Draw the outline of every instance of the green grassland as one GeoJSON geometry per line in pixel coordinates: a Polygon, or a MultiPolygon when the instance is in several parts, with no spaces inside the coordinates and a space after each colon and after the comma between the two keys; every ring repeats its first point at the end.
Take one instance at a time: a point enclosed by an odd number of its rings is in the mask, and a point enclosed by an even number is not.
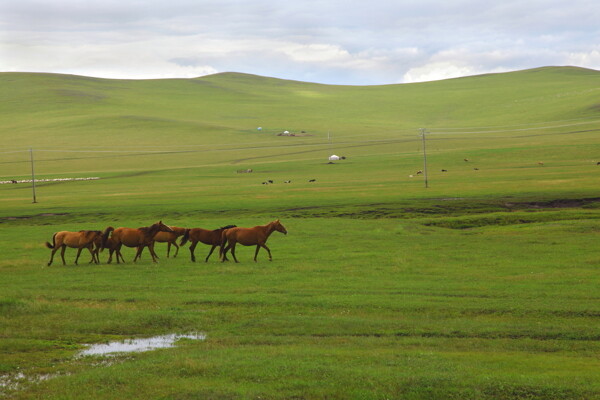
{"type": "Polygon", "coordinates": [[[0,73],[0,180],[30,178],[32,148],[37,178],[100,177],[92,181],[38,182],[35,205],[30,184],[1,184],[0,194],[0,397],[23,399],[291,399],[600,399],[600,276],[600,194],[600,72],[564,66],[425,83],[360,87],[322,85],[229,73],[193,79],[129,81],[46,74],[0,73]],[[186,245],[176,258],[166,258],[166,245],[157,244],[160,262],[153,265],[148,252],[134,265],[132,248],[123,250],[126,264],[106,264],[107,253],[101,253],[101,265],[88,265],[85,252],[78,266],[73,265],[75,250],[68,248],[64,267],[57,256],[52,267],[45,267],[51,252],[42,245],[57,231],[148,225],[160,219],[173,226],[215,228],[228,224],[252,227],[278,218],[287,228],[288,236],[275,232],[269,240],[273,262],[261,251],[253,263],[254,248],[237,248],[239,263],[202,262],[209,248],[199,244],[193,264],[186,245]],[[207,340],[180,340],[176,348],[108,357],[77,357],[86,344],[172,333],[204,332],[207,340]],[[424,186],[421,128],[427,129],[428,189],[424,186]],[[330,154],[345,155],[347,159],[328,164],[330,154]],[[286,129],[297,136],[276,136],[286,129]]]}

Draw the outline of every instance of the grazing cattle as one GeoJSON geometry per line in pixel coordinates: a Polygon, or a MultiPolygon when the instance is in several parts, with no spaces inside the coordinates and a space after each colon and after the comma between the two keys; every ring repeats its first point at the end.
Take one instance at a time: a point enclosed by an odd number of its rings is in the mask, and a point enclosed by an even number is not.
{"type": "MultiPolygon", "coordinates": [[[[154,263],[159,258],[154,251],[154,237],[159,231],[168,232],[172,232],[172,229],[160,221],[148,227],[134,228],[118,228],[113,231],[111,237],[115,242],[115,250],[117,254],[117,263],[119,263],[120,250],[123,244],[124,246],[137,248],[137,252],[135,257],[134,262],[140,257],[144,247],[148,247],[154,263]]],[[[109,257],[108,263],[112,262],[112,257],[109,257]]]]}
{"type": "Polygon", "coordinates": [[[416,172],[416,175],[422,174],[423,172],[424,171],[420,170],[416,172]]]}
{"type": "Polygon", "coordinates": [[[288,180],[283,182],[285,183],[288,184],[286,183],[291,183],[291,180],[288,180]]]}
{"type": "Polygon", "coordinates": [[[478,168],[474,168],[475,171],[476,169],[476,171],[480,169],[478,168]]]}
{"type": "Polygon", "coordinates": [[[175,246],[176,250],[174,255],[174,259],[178,253],[179,247],[176,242],[178,237],[184,235],[186,228],[171,226],[173,232],[169,232],[159,231],[154,237],[154,242],[165,243],[165,241],[168,245],[167,256],[169,258],[171,245],[175,246]]]}
{"type": "Polygon", "coordinates": [[[447,170],[446,169],[442,169],[441,172],[447,172],[447,170]]]}
{"type": "Polygon", "coordinates": [[[600,165],[600,162],[597,162],[596,165],[600,165]]]}
{"type": "Polygon", "coordinates": [[[543,166],[544,166],[544,162],[540,162],[542,161],[538,162],[538,165],[543,166]]]}
{"type": "Polygon", "coordinates": [[[266,182],[262,182],[263,185],[267,185],[270,183],[266,182]]]}
{"type": "MultiPolygon", "coordinates": [[[[227,229],[233,228],[237,225],[229,225],[213,230],[209,230],[198,228],[186,229],[180,244],[181,247],[189,240],[192,242],[190,246],[191,261],[195,262],[196,261],[194,252],[197,244],[199,242],[212,246],[205,260],[206,263],[216,247],[221,245],[222,232],[227,229]]],[[[220,247],[219,253],[221,253],[222,248],[220,247]]]]}
{"type": "Polygon", "coordinates": [[[316,179],[311,179],[307,182],[316,182],[316,179]]]}
{"type": "Polygon", "coordinates": [[[13,179],[12,181],[11,179],[11,183],[13,184],[17,184],[18,182],[17,181],[13,179]]]}
{"type": "Polygon", "coordinates": [[[45,243],[46,247],[52,250],[50,259],[47,265],[49,266],[52,264],[54,255],[59,248],[61,249],[61,256],[63,265],[66,265],[64,255],[66,247],[77,248],[78,250],[75,262],[76,266],[82,249],[87,248],[92,256],[91,262],[99,263],[99,261],[96,257],[93,248],[95,241],[100,237],[101,243],[106,240],[110,231],[108,227],[104,232],[93,230],[84,230],[76,232],[64,231],[57,232],[53,235],[52,244],[48,242],[45,243]]]}
{"type": "Polygon", "coordinates": [[[266,245],[266,241],[273,231],[278,231],[287,235],[287,231],[278,219],[263,226],[257,226],[250,228],[241,228],[237,227],[229,229],[223,231],[221,241],[221,250],[220,254],[222,262],[226,260],[226,254],[230,249],[235,262],[238,263],[235,253],[236,244],[239,243],[245,246],[251,246],[256,245],[256,249],[254,257],[254,261],[257,262],[257,255],[261,247],[267,250],[269,257],[269,261],[272,261],[272,256],[270,250],[266,245]]]}
{"type": "Polygon", "coordinates": [[[268,180],[268,183],[273,184],[273,180],[268,180]]]}
{"type": "Polygon", "coordinates": [[[464,162],[469,162],[469,159],[465,158],[464,157],[464,162]]]}

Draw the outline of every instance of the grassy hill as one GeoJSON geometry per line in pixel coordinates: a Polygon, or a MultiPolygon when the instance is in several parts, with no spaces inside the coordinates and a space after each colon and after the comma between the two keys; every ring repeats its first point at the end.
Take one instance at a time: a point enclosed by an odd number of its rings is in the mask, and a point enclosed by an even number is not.
{"type": "MultiPolygon", "coordinates": [[[[80,175],[114,178],[109,187],[96,183],[97,196],[111,195],[116,183],[131,188],[133,183],[143,192],[146,183],[154,185],[158,198],[166,192],[178,196],[198,190],[188,184],[201,176],[201,184],[217,197],[240,194],[267,207],[283,202],[294,207],[316,201],[304,191],[283,190],[266,201],[260,183],[268,179],[304,181],[317,177],[327,184],[318,203],[340,203],[359,190],[365,203],[396,201],[400,198],[529,195],[548,195],[548,187],[568,195],[591,195],[598,185],[595,163],[600,158],[598,145],[600,72],[573,67],[546,68],[425,83],[359,87],[312,84],[228,72],[195,79],[144,80],[110,80],[50,74],[1,73],[0,137],[4,141],[0,179],[22,179],[30,175],[29,148],[33,147],[38,177],[47,178],[80,175]],[[421,177],[414,174],[423,167],[419,127],[428,129],[431,190],[423,193],[421,177]],[[347,155],[349,162],[333,167],[324,165],[329,154],[347,155]],[[256,174],[239,176],[236,169],[252,168],[256,174]],[[284,137],[275,135],[286,130],[300,136],[284,137]]],[[[62,206],[67,185],[49,185],[41,191],[62,206]]],[[[0,190],[6,194],[26,194],[25,190],[4,186],[0,190]]],[[[26,197],[16,195],[17,204],[26,197]]]]}
{"type": "Polygon", "coordinates": [[[137,81],[109,80],[61,75],[6,73],[0,74],[3,91],[3,107],[1,111],[2,134],[19,135],[23,147],[46,145],[85,145],[98,134],[105,140],[119,139],[114,145],[141,141],[140,145],[165,144],[184,139],[193,144],[202,141],[221,143],[233,140],[245,142],[242,133],[254,133],[256,126],[263,126],[268,132],[302,130],[322,135],[329,131],[342,135],[353,133],[393,136],[399,131],[426,127],[430,129],[497,125],[502,126],[546,122],[576,118],[594,117],[598,112],[597,96],[600,74],[596,71],[566,67],[562,68],[545,68],[502,74],[486,75],[426,83],[359,87],[321,85],[232,73],[225,73],[194,79],[178,79],[137,81]]]}
{"type": "Polygon", "coordinates": [[[32,147],[37,179],[99,176],[99,180],[38,182],[33,205],[31,183],[0,184],[0,397],[23,399],[293,399],[600,399],[599,285],[600,155],[600,72],[576,68],[542,68],[532,70],[415,84],[361,87],[321,85],[230,73],[191,79],[130,81],[43,74],[0,73],[0,180],[29,178],[32,147]],[[146,226],[160,219],[171,226],[214,228],[226,225],[255,226],[280,217],[289,235],[273,234],[269,241],[274,261],[269,262],[263,249],[253,262],[254,248],[237,247],[240,264],[202,261],[209,247],[199,244],[194,264],[187,248],[167,259],[164,244],[156,245],[161,262],[152,265],[146,249],[140,262],[132,263],[134,249],[123,249],[125,264],[106,264],[106,250],[99,265],[87,265],[87,249],[76,267],[74,249],[67,249],[65,267],[55,255],[53,266],[47,267],[50,250],[43,245],[56,231],[146,226]],[[151,336],[197,332],[207,335],[205,340],[180,340],[176,347],[142,353],[85,357],[77,356],[88,344],[151,336]],[[424,186],[421,128],[426,128],[429,188],[424,186]],[[330,165],[327,157],[334,153],[348,158],[330,165]],[[286,129],[298,136],[276,136],[286,129]]]}

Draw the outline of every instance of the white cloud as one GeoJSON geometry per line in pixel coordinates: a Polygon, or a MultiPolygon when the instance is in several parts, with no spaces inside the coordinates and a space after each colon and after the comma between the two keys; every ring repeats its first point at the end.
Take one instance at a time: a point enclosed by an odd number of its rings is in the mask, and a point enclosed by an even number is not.
{"type": "Polygon", "coordinates": [[[468,65],[462,65],[458,62],[443,61],[445,62],[434,62],[409,69],[404,75],[402,82],[407,83],[411,83],[446,79],[459,77],[469,75],[473,75],[477,73],[473,67],[468,65]]]}
{"type": "Polygon", "coordinates": [[[600,50],[595,49],[588,52],[579,52],[569,53],[565,60],[567,65],[574,65],[583,67],[588,68],[596,69],[600,69],[600,50]]]}
{"type": "Polygon", "coordinates": [[[489,4],[478,0],[408,0],[397,2],[377,0],[350,6],[344,0],[308,0],[300,2],[282,2],[274,0],[171,0],[166,3],[159,0],[10,0],[0,3],[0,71],[39,71],[97,75],[115,78],[181,77],[197,76],[222,71],[237,71],[284,78],[339,84],[376,84],[419,81],[528,68],[547,65],[575,65],[599,69],[600,8],[591,0],[572,0],[566,3],[559,0],[509,0],[489,4]]]}

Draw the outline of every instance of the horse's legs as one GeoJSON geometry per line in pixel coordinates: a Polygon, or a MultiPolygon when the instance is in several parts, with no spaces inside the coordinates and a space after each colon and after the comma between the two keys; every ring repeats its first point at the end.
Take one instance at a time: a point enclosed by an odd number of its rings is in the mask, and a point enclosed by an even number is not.
{"type": "Polygon", "coordinates": [[[149,244],[148,247],[151,253],[153,260],[154,263],[156,263],[159,258],[159,257],[156,253],[154,249],[154,243],[156,242],[153,242],[149,244]]]}
{"type": "Polygon", "coordinates": [[[257,262],[257,255],[261,246],[259,243],[256,247],[254,259],[255,262],[257,262]]]}
{"type": "Polygon", "coordinates": [[[191,261],[194,262],[196,261],[194,252],[198,242],[192,242],[192,243],[189,248],[191,256],[191,261]]]}
{"type": "Polygon", "coordinates": [[[90,252],[92,256],[92,261],[91,259],[90,263],[95,262],[97,264],[99,264],[99,260],[97,256],[97,252],[96,254],[93,248],[93,245],[92,245],[88,247],[88,249],[90,252]]]}
{"type": "Polygon", "coordinates": [[[234,242],[230,245],[231,249],[231,253],[236,263],[240,263],[239,262],[237,259],[235,254],[236,242],[234,242]]]}
{"type": "Polygon", "coordinates": [[[221,241],[221,244],[219,250],[219,258],[222,262],[225,261],[226,257],[225,253],[228,251],[228,243],[225,239],[225,241],[221,241]]]}
{"type": "Polygon", "coordinates": [[[83,249],[83,247],[82,247],[78,248],[78,249],[75,261],[75,265],[78,265],[78,259],[80,256],[80,254],[83,249]]]}
{"type": "Polygon", "coordinates": [[[176,250],[174,256],[174,258],[176,258],[178,254],[179,247],[176,243],[176,241],[173,241],[172,245],[173,244],[175,246],[176,250]]]}
{"type": "MultiPolygon", "coordinates": [[[[229,261],[229,259],[225,256],[227,255],[223,255],[223,261],[229,261]]],[[[222,248],[220,248],[220,253],[222,252],[222,248]]]]}
{"type": "Polygon", "coordinates": [[[266,245],[266,244],[263,243],[261,246],[265,249],[266,249],[269,255],[269,261],[272,261],[272,258],[270,250],[266,245]]]}
{"type": "MultiPolygon", "coordinates": [[[[121,251],[122,243],[120,243],[116,246],[115,250],[117,257],[116,256],[117,262],[118,265],[119,263],[119,256],[120,254],[122,259],[122,256],[120,249],[121,251]]],[[[112,259],[112,254],[111,257],[112,259]]],[[[110,260],[109,261],[110,263],[110,260]]]]}
{"type": "Polygon", "coordinates": [[[112,259],[113,254],[115,251],[114,249],[110,249],[109,252],[109,258],[107,263],[110,263],[112,259]]]}
{"type": "Polygon", "coordinates": [[[98,257],[98,253],[99,249],[95,249],[92,247],[90,247],[88,248],[92,256],[92,258],[89,263],[89,264],[94,263],[99,264],[98,257]]]}
{"type": "Polygon", "coordinates": [[[205,261],[206,263],[213,252],[217,245],[212,245],[212,246],[206,258],[205,257],[205,261]]]}
{"type": "Polygon", "coordinates": [[[63,264],[63,265],[67,265],[66,264],[64,256],[66,248],[66,245],[62,245],[61,248],[61,256],[63,264]]]}
{"type": "MultiPolygon", "coordinates": [[[[134,262],[138,261],[136,260],[141,257],[141,254],[145,246],[146,245],[140,245],[142,246],[138,246],[137,249],[136,256],[134,258],[133,262],[134,262]]],[[[152,255],[152,252],[151,253],[152,255]]]]}
{"type": "Polygon", "coordinates": [[[52,249],[51,254],[51,256],[49,261],[47,265],[48,266],[50,266],[52,264],[53,260],[53,258],[55,254],[59,247],[57,246],[56,246],[52,249]]]}
{"type": "Polygon", "coordinates": [[[167,242],[168,249],[167,254],[167,258],[169,258],[170,254],[171,242],[167,242]]]}
{"type": "Polygon", "coordinates": [[[230,249],[231,247],[231,243],[229,243],[224,246],[221,247],[220,252],[220,257],[222,262],[223,262],[227,259],[226,254],[230,249]]]}

